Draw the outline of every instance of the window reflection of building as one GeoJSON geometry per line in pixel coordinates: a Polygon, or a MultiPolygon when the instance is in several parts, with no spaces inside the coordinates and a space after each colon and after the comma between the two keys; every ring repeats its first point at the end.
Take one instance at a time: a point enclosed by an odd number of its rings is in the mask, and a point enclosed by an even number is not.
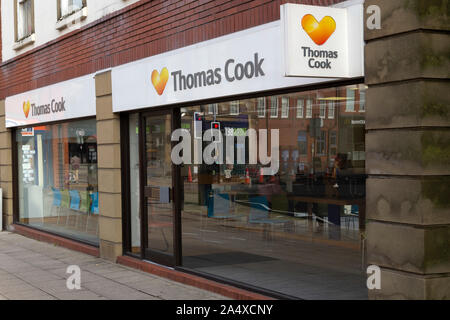
{"type": "MultiPolygon", "coordinates": [[[[353,286],[345,292],[356,298],[363,298],[367,293],[360,274],[361,242],[365,227],[365,175],[364,114],[359,112],[361,92],[365,87],[356,85],[235,101],[217,102],[217,106],[207,105],[181,108],[181,128],[191,131],[192,163],[178,167],[182,180],[180,207],[181,212],[183,267],[244,283],[298,297],[305,297],[296,284],[305,283],[324,297],[337,298],[342,292],[342,288],[330,291],[323,283],[338,283],[340,277],[329,269],[337,270],[353,286]],[[279,132],[279,169],[272,175],[262,176],[262,169],[268,165],[250,163],[250,141],[246,137],[250,130],[268,130],[268,151],[273,128],[279,132]],[[201,159],[210,142],[201,140],[202,135],[211,128],[213,122],[219,123],[223,138],[223,159],[228,146],[234,150],[234,161],[207,165],[201,159]],[[347,89],[354,93],[355,111],[347,111],[347,89]],[[320,280],[305,281],[309,268],[315,269],[320,280]],[[277,286],[277,283],[286,283],[286,277],[292,285],[277,286]],[[242,162],[238,162],[240,153],[245,155],[242,162]],[[305,256],[310,265],[305,267],[305,256]],[[338,251],[340,259],[335,259],[338,251]]],[[[148,159],[161,160],[168,165],[167,170],[158,163],[150,161],[146,164],[153,181],[158,181],[159,190],[172,182],[168,174],[166,181],[159,176],[164,172],[170,173],[169,151],[162,137],[169,137],[169,119],[157,118],[148,129],[147,143],[148,159]]],[[[136,127],[137,115],[130,120],[131,145],[134,151],[130,158],[132,181],[138,180],[137,160],[138,148],[136,127]]],[[[132,250],[139,253],[139,209],[135,206],[133,213],[132,250]]],[[[131,186],[131,194],[139,194],[139,182],[131,186]]],[[[132,201],[138,203],[140,199],[136,195],[132,201]]]]}
{"type": "Polygon", "coordinates": [[[279,100],[278,102],[278,97],[272,97],[271,100],[270,117],[273,118],[278,118],[278,114],[279,104],[278,106],[279,100]]]}
{"type": "Polygon", "coordinates": [[[258,117],[261,118],[265,118],[266,116],[266,98],[262,97],[263,98],[258,98],[257,107],[258,117]]]}
{"type": "Polygon", "coordinates": [[[297,99],[297,118],[302,119],[304,116],[304,100],[302,99],[297,99]]]}

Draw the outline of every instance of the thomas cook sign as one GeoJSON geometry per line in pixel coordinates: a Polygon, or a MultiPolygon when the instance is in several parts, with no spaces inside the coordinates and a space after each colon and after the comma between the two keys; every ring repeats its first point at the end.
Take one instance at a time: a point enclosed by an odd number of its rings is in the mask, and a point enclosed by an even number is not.
{"type": "Polygon", "coordinates": [[[285,4],[281,8],[285,66],[285,75],[300,77],[326,77],[347,78],[363,76],[363,8],[361,4],[345,8],[324,7],[290,4],[285,4]]]}
{"type": "Polygon", "coordinates": [[[89,75],[68,81],[45,87],[13,96],[7,98],[5,103],[6,119],[6,125],[8,128],[13,127],[18,127],[84,117],[95,116],[96,112],[95,85],[93,75],[89,75]]]}
{"type": "Polygon", "coordinates": [[[112,72],[113,102],[113,112],[120,112],[159,106],[206,100],[283,88],[295,87],[334,80],[332,79],[302,78],[289,78],[284,76],[281,31],[280,21],[276,21],[190,46],[143,59],[113,68],[112,72]]]}

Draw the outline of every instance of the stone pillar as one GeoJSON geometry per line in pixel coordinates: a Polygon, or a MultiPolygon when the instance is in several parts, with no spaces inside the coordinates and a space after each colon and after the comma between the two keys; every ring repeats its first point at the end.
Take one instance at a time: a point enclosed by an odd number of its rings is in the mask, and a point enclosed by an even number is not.
{"type": "Polygon", "coordinates": [[[366,120],[368,132],[366,140],[368,182],[367,187],[367,262],[381,267],[381,290],[369,290],[370,299],[450,299],[450,99],[448,79],[450,75],[450,40],[449,1],[442,0],[366,0],[365,6],[377,5],[381,8],[382,30],[366,30],[366,82],[368,86],[366,120]]]}
{"type": "Polygon", "coordinates": [[[13,224],[13,184],[12,153],[11,134],[10,130],[7,130],[5,126],[5,100],[0,101],[0,186],[3,190],[3,227],[6,228],[13,224]]]}
{"type": "Polygon", "coordinates": [[[96,76],[97,129],[98,149],[98,169],[99,191],[99,209],[100,213],[99,222],[100,252],[101,257],[115,262],[118,256],[122,256],[122,216],[121,193],[121,166],[120,143],[120,117],[112,112],[112,95],[111,72],[105,72],[96,76]]]}

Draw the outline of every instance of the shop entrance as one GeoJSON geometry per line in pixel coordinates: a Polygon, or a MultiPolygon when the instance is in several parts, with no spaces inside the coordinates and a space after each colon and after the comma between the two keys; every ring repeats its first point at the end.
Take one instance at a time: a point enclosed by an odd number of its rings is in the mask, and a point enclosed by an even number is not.
{"type": "Polygon", "coordinates": [[[141,202],[142,222],[142,238],[143,250],[145,259],[166,265],[175,265],[175,234],[174,175],[175,169],[171,160],[171,143],[170,139],[172,130],[172,115],[169,113],[153,113],[143,115],[140,125],[141,149],[142,176],[141,177],[141,193],[143,196],[141,202]]]}

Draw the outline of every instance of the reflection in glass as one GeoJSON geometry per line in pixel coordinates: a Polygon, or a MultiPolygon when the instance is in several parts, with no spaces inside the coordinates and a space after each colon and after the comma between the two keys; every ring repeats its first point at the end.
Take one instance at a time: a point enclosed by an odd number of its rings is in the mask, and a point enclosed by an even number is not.
{"type": "Polygon", "coordinates": [[[139,157],[139,114],[132,114],[129,118],[129,130],[130,142],[129,146],[130,186],[130,200],[131,217],[130,221],[131,227],[131,252],[135,254],[141,254],[141,237],[140,204],[140,196],[139,157]]]}
{"type": "Polygon", "coordinates": [[[170,143],[171,131],[171,115],[165,115],[163,116],[145,117],[146,139],[145,151],[147,180],[144,191],[145,205],[144,209],[148,216],[148,243],[146,247],[150,250],[170,256],[173,255],[173,216],[172,179],[171,142],[170,143]]]}
{"type": "Polygon", "coordinates": [[[182,221],[183,265],[202,272],[238,281],[296,297],[311,299],[366,299],[365,275],[362,266],[362,241],[365,230],[365,127],[364,114],[359,112],[357,103],[365,86],[356,86],[332,88],[281,96],[244,100],[240,101],[239,116],[226,111],[229,103],[218,103],[218,114],[211,115],[203,105],[183,109],[181,127],[191,132],[192,155],[199,154],[211,143],[200,140],[201,134],[192,134],[195,126],[205,133],[214,121],[220,123],[225,151],[231,142],[235,161],[209,165],[196,163],[182,166],[183,190],[182,221]],[[262,175],[262,169],[268,165],[250,164],[250,139],[237,139],[246,135],[252,130],[269,130],[268,145],[273,128],[279,130],[279,170],[273,175],[262,175]],[[237,157],[244,150],[246,164],[240,164],[237,157]],[[278,113],[279,100],[283,109],[278,113]],[[193,121],[196,116],[203,121],[193,121]],[[266,104],[270,109],[265,112],[266,104]]]}
{"type": "Polygon", "coordinates": [[[68,237],[94,244],[98,244],[98,217],[99,213],[98,194],[97,148],[96,122],[95,119],[54,125],[40,126],[18,130],[16,135],[18,156],[19,196],[19,214],[20,222],[43,230],[61,234],[68,237]]]}

